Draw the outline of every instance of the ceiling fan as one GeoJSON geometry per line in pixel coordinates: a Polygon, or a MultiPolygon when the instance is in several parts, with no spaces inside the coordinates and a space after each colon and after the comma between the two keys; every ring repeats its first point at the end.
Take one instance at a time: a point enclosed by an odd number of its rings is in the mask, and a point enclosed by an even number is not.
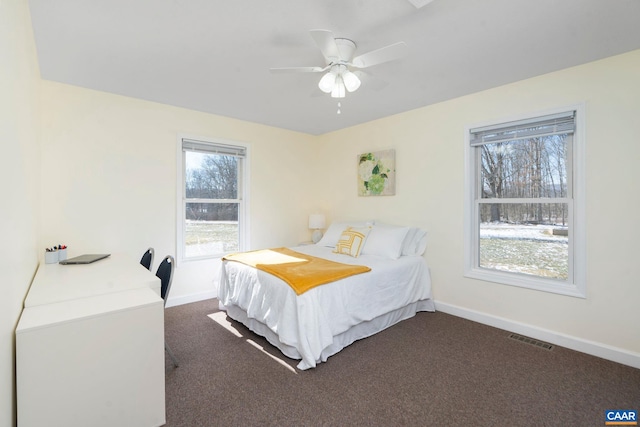
{"type": "Polygon", "coordinates": [[[303,72],[322,73],[327,71],[319,81],[318,86],[324,93],[330,93],[333,98],[345,98],[346,91],[353,92],[361,86],[361,80],[356,74],[359,70],[401,58],[405,54],[406,46],[405,42],[399,42],[359,55],[354,57],[357,45],[353,41],[345,38],[336,38],[330,30],[310,30],[311,35],[325,58],[326,66],[298,67],[273,68],[269,70],[274,73],[287,72],[303,72]]]}

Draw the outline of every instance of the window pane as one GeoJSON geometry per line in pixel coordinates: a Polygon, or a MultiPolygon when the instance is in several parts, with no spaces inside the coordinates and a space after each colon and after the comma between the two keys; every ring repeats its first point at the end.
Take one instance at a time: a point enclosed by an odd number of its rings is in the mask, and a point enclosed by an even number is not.
{"type": "Polygon", "coordinates": [[[513,141],[481,145],[481,198],[537,198],[541,197],[554,198],[567,197],[567,144],[570,139],[567,134],[563,134],[513,141]]]}
{"type": "Polygon", "coordinates": [[[237,199],[238,183],[238,158],[233,156],[187,151],[185,153],[185,192],[186,198],[231,199],[237,199]]]}
{"type": "Polygon", "coordinates": [[[560,226],[565,227],[568,223],[568,205],[565,203],[502,203],[498,201],[495,203],[484,203],[480,204],[480,222],[485,223],[489,222],[496,223],[505,223],[530,225],[541,224],[560,226]]]}
{"type": "Polygon", "coordinates": [[[566,221],[567,204],[545,204],[541,203],[519,204],[509,204],[493,203],[480,205],[480,267],[515,273],[519,273],[554,279],[567,280],[569,267],[568,240],[568,227],[566,221]],[[501,219],[496,221],[491,220],[494,216],[501,219]]]}
{"type": "Polygon", "coordinates": [[[185,220],[185,258],[197,257],[238,251],[239,243],[238,203],[186,203],[185,220]]]}

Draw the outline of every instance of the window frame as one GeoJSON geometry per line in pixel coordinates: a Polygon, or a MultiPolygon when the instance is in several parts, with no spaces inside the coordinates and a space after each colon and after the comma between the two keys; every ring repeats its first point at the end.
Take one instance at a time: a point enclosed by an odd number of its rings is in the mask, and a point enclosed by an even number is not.
{"type": "MultiPolygon", "coordinates": [[[[186,169],[185,165],[186,159],[186,151],[183,147],[183,140],[192,141],[198,144],[208,145],[212,147],[221,146],[241,148],[245,153],[240,162],[238,177],[238,239],[239,251],[247,251],[250,232],[249,215],[249,197],[250,144],[242,142],[182,134],[177,136],[177,189],[176,206],[177,210],[176,243],[176,259],[177,265],[183,262],[199,261],[219,258],[225,254],[214,254],[195,257],[185,257],[185,204],[199,201],[201,199],[187,199],[185,194],[186,182],[186,169]]],[[[221,198],[220,203],[226,201],[221,198]]]]}
{"type": "MultiPolygon", "coordinates": [[[[465,168],[464,219],[464,276],[468,278],[581,298],[586,298],[586,267],[585,202],[585,113],[584,103],[550,110],[524,114],[514,117],[466,126],[464,142],[465,168]],[[569,236],[569,276],[567,281],[538,277],[530,275],[488,269],[479,267],[480,243],[480,218],[478,209],[481,203],[477,199],[482,199],[478,185],[480,174],[478,157],[481,146],[471,146],[471,136],[472,130],[484,127],[506,125],[511,122],[534,119],[545,116],[562,113],[575,110],[575,128],[572,139],[571,166],[572,193],[567,195],[569,209],[568,222],[570,231],[569,236]]],[[[552,203],[558,199],[540,198],[538,203],[552,203]]],[[[513,198],[509,203],[518,202],[513,198]]]]}

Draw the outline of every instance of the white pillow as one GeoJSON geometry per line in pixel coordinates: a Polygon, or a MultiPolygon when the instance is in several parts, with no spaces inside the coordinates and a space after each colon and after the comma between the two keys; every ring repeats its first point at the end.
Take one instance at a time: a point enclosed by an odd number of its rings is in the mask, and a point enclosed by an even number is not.
{"type": "Polygon", "coordinates": [[[411,227],[407,234],[403,242],[402,249],[402,256],[415,255],[415,245],[414,240],[417,233],[419,229],[415,227],[411,227]]]}
{"type": "Polygon", "coordinates": [[[362,251],[362,255],[374,255],[381,256],[392,259],[397,259],[402,255],[403,243],[410,228],[406,227],[393,226],[384,224],[376,224],[371,230],[362,251]]]}
{"type": "Polygon", "coordinates": [[[360,255],[361,251],[364,246],[371,229],[371,227],[347,227],[342,233],[333,252],[336,253],[349,255],[356,258],[360,255]]]}
{"type": "Polygon", "coordinates": [[[427,232],[422,230],[419,230],[416,236],[416,255],[422,255],[425,253],[427,245],[427,232]]]}
{"type": "Polygon", "coordinates": [[[358,228],[365,227],[373,225],[374,221],[370,220],[371,221],[336,221],[331,224],[324,234],[320,241],[319,240],[316,245],[330,247],[335,247],[343,231],[349,226],[358,228]]]}
{"type": "Polygon", "coordinates": [[[402,256],[411,256],[420,255],[424,254],[427,244],[427,232],[422,230],[418,228],[412,227],[408,233],[403,243],[402,256]]]}

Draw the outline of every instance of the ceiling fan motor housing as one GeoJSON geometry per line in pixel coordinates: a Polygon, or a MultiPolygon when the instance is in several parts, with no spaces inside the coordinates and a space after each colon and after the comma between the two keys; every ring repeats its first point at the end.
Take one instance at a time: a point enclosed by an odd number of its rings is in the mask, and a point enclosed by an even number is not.
{"type": "Polygon", "coordinates": [[[339,57],[334,59],[332,58],[327,58],[331,61],[328,63],[348,63],[352,60],[357,46],[352,40],[344,38],[335,38],[335,42],[337,46],[338,50],[339,57]]]}

